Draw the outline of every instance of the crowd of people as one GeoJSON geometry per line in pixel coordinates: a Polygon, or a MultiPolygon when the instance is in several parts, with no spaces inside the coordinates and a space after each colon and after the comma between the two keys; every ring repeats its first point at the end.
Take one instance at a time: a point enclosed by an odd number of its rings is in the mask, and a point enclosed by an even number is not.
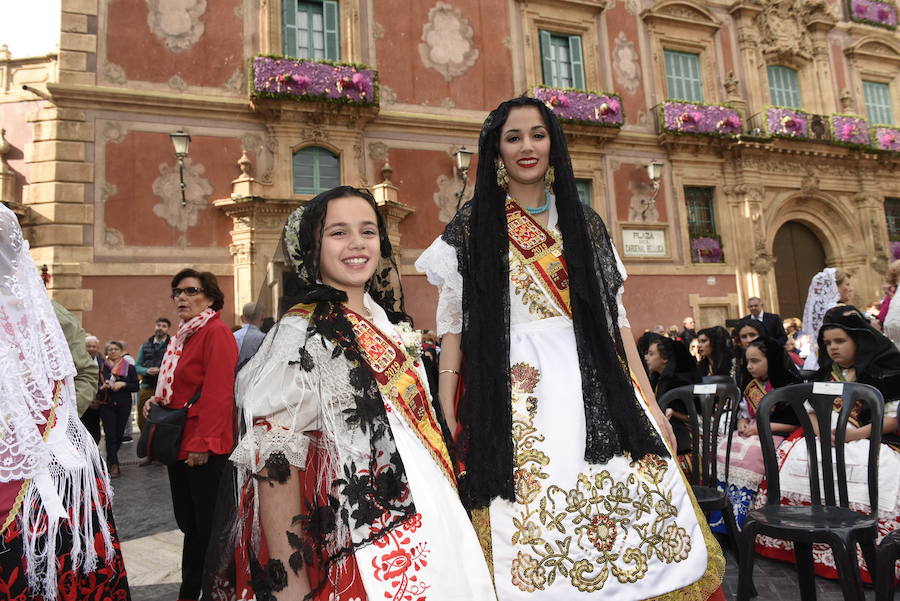
{"type": "MultiPolygon", "coordinates": [[[[180,599],[305,599],[556,600],[590,593],[620,600],[721,599],[725,558],[678,464],[690,446],[684,405],[663,414],[655,399],[669,390],[711,376],[734,378],[744,392],[738,429],[742,476],[732,491],[739,516],[764,497],[754,416],[765,393],[810,375],[797,367],[818,360],[815,379],[868,382],[881,390],[896,415],[900,353],[847,302],[850,284],[832,269],[817,275],[814,311],[801,324],[767,313],[757,297],[731,333],[718,325],[695,331],[694,321],[634,338],[622,299],[627,274],[601,218],[580,202],[561,124],[543,102],[523,97],[504,102],[483,122],[474,195],[415,264],[439,290],[435,332],[423,335],[412,328],[384,219],[369,191],[344,185],[322,193],[291,213],[280,246],[297,278],[278,315],[263,302],[245,304],[234,332],[221,319],[225,298],[214,275],[186,267],[172,277],[170,298],[179,324],[160,317],[133,361],[122,342],[89,338],[64,308],[50,304],[13,213],[0,208],[0,319],[10,314],[27,327],[4,328],[0,407],[0,514],[3,518],[0,592],[17,599],[130,598],[113,518],[109,478],[120,477],[119,458],[135,401],[146,465],[155,458],[154,434],[173,415],[185,416],[167,467],[175,519],[184,536],[180,599]],[[102,426],[106,464],[97,451],[102,426]]],[[[796,441],[795,421],[779,412],[776,431],[784,446],[796,441]]],[[[867,443],[866,414],[855,415],[853,446],[867,443]]],[[[882,533],[898,526],[896,507],[879,523],[882,533]]],[[[898,459],[884,462],[885,477],[899,478],[898,459]]],[[[896,439],[897,419],[885,417],[884,431],[896,439]]],[[[784,502],[803,503],[799,492],[784,502]]]]}

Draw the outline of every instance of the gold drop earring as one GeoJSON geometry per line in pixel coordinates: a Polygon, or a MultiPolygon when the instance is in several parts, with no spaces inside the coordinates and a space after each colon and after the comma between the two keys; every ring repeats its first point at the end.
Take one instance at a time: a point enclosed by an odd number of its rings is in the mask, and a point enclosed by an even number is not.
{"type": "Polygon", "coordinates": [[[555,172],[554,168],[551,164],[545,172],[544,176],[545,188],[547,192],[552,192],[552,186],[555,180],[555,172]]]}
{"type": "Polygon", "coordinates": [[[509,182],[509,175],[505,165],[501,158],[496,159],[496,178],[498,187],[504,190],[508,190],[509,182]]]}

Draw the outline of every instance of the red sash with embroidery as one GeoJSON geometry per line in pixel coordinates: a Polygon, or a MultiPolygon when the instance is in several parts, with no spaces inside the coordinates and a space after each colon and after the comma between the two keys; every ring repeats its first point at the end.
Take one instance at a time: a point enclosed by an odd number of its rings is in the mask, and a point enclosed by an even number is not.
{"type": "Polygon", "coordinates": [[[570,300],[569,277],[561,243],[557,240],[524,209],[508,197],[505,205],[510,248],[516,257],[527,267],[532,267],[539,276],[538,283],[551,296],[570,318],[572,317],[570,300]]]}
{"type": "Polygon", "coordinates": [[[439,426],[432,412],[426,390],[417,373],[414,360],[391,337],[384,334],[371,322],[355,312],[345,307],[344,312],[352,326],[357,343],[373,374],[383,396],[391,401],[390,407],[395,408],[415,433],[455,489],[456,481],[451,461],[439,426]]]}

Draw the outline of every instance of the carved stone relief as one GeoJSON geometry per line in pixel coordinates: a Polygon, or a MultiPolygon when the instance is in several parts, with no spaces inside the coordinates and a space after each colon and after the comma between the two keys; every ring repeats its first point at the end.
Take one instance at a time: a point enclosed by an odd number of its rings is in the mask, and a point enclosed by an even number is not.
{"type": "Polygon", "coordinates": [[[388,145],[382,142],[370,142],[368,145],[368,154],[370,159],[376,161],[385,161],[388,157],[389,149],[388,145]]]}
{"type": "Polygon", "coordinates": [[[148,25],[151,32],[172,52],[179,53],[189,49],[195,45],[203,35],[205,27],[201,19],[207,8],[207,0],[146,0],[148,8],[148,25]]]}
{"type": "Polygon", "coordinates": [[[424,65],[435,70],[443,76],[448,82],[469,70],[478,59],[480,52],[474,43],[474,30],[460,10],[443,2],[439,2],[429,11],[427,23],[423,27],[419,49],[420,57],[424,65]]]}
{"type": "Polygon", "coordinates": [[[152,189],[155,195],[159,198],[160,202],[153,207],[154,213],[165,221],[172,227],[183,234],[191,227],[196,225],[198,212],[208,206],[208,196],[213,193],[213,188],[208,179],[203,176],[205,169],[203,165],[194,163],[189,156],[185,160],[184,173],[186,206],[182,207],[181,192],[178,166],[162,163],[159,167],[160,175],[153,183],[152,189]]]}
{"type": "MultiPolygon", "coordinates": [[[[628,222],[655,222],[659,221],[659,212],[655,204],[651,206],[650,202],[653,193],[652,188],[648,183],[638,180],[632,180],[628,182],[628,188],[632,195],[629,201],[629,207],[628,222]]],[[[662,198],[657,197],[657,202],[664,202],[662,198]]]]}
{"type": "Polygon", "coordinates": [[[111,197],[117,194],[118,190],[116,185],[105,181],[100,190],[100,198],[101,202],[105,202],[111,197]]]}
{"type": "Polygon", "coordinates": [[[104,235],[104,244],[107,248],[114,249],[120,249],[124,247],[124,238],[122,232],[114,228],[106,227],[104,235]]]}
{"type": "Polygon", "coordinates": [[[433,200],[440,210],[438,218],[442,223],[449,223],[455,214],[457,209],[457,202],[461,206],[466,202],[471,199],[474,193],[474,182],[470,181],[466,187],[465,193],[461,201],[458,200],[458,195],[462,187],[463,183],[461,179],[456,177],[449,177],[445,175],[439,175],[436,181],[437,190],[433,195],[433,200]]]}
{"type": "Polygon", "coordinates": [[[801,182],[801,191],[806,194],[813,194],[819,191],[820,187],[820,180],[819,178],[812,169],[807,169],[805,174],[801,182]]]}
{"type": "Polygon", "coordinates": [[[121,123],[113,121],[105,123],[102,133],[104,139],[109,143],[119,143],[124,139],[126,132],[121,123]]]}
{"type": "Polygon", "coordinates": [[[168,83],[169,87],[177,91],[182,92],[186,90],[188,86],[184,79],[179,74],[175,74],[169,79],[168,83]]]}
{"type": "Polygon", "coordinates": [[[620,31],[616,38],[612,53],[614,73],[619,84],[630,94],[634,94],[640,86],[641,80],[640,62],[639,55],[634,43],[626,38],[625,33],[620,31]]]}
{"type": "Polygon", "coordinates": [[[101,73],[107,82],[115,84],[123,84],[127,83],[127,77],[123,68],[115,63],[108,62],[103,65],[101,73]]]}
{"type": "Polygon", "coordinates": [[[806,60],[811,60],[814,50],[812,37],[807,28],[808,24],[817,19],[833,20],[826,3],[822,0],[772,0],[762,4],[763,11],[756,18],[762,44],[763,53],[782,59],[800,58],[806,60]]]}

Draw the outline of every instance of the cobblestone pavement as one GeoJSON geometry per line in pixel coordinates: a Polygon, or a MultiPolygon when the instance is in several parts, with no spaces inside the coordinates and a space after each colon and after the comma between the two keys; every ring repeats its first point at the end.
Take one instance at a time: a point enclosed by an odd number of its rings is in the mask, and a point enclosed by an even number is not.
{"type": "MultiPolygon", "coordinates": [[[[134,601],[176,601],[180,579],[180,560],[182,537],[175,523],[172,508],[166,468],[158,465],[139,467],[136,458],[122,464],[122,477],[113,481],[115,517],[123,547],[123,552],[134,601]]],[[[754,579],[759,595],[757,601],[795,601],[800,597],[796,574],[793,565],[757,557],[754,568],[754,579]]],[[[818,601],[838,601],[843,598],[837,582],[816,578],[818,601]]],[[[734,599],[737,588],[737,567],[732,554],[728,551],[724,590],[726,599],[734,599]]],[[[124,445],[120,453],[121,458],[134,457],[135,442],[124,445]]],[[[866,589],[866,601],[874,601],[874,590],[866,589]]]]}

